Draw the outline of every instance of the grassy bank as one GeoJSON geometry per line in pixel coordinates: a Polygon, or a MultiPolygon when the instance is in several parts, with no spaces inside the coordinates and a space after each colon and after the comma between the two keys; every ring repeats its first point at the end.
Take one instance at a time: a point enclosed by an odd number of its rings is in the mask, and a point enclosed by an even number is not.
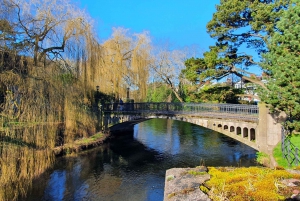
{"type": "MultiPolygon", "coordinates": [[[[294,166],[290,167],[286,159],[283,158],[283,155],[281,149],[281,143],[277,143],[279,144],[274,148],[273,153],[273,155],[278,165],[279,166],[284,168],[286,169],[297,168],[299,167],[294,166]]],[[[293,134],[290,139],[292,144],[300,149],[300,135],[298,132],[297,134],[293,134]]],[[[300,167],[300,164],[299,165],[300,167]]]]}
{"type": "Polygon", "coordinates": [[[108,134],[105,134],[101,132],[99,132],[89,137],[85,138],[78,139],[71,143],[67,143],[61,146],[57,147],[54,148],[54,151],[55,155],[60,155],[71,154],[75,152],[79,152],[79,151],[94,147],[99,145],[100,143],[101,145],[108,136],[108,134]]]}

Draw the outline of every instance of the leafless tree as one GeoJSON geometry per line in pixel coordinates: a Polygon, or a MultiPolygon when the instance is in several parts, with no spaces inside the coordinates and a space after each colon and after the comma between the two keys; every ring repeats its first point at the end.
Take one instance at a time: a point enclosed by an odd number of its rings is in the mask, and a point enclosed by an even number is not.
{"type": "Polygon", "coordinates": [[[156,49],[152,56],[152,62],[150,66],[154,80],[158,82],[162,82],[166,84],[173,92],[180,102],[183,102],[183,100],[180,96],[179,91],[179,86],[180,80],[179,76],[182,69],[185,67],[184,62],[186,58],[187,52],[188,51],[180,50],[168,50],[168,46],[167,45],[156,49]]]}
{"type": "Polygon", "coordinates": [[[14,44],[17,46],[22,46],[24,54],[32,54],[33,56],[35,66],[41,61],[46,58],[52,60],[65,58],[63,56],[67,50],[71,50],[74,46],[80,42],[81,37],[86,37],[91,31],[91,22],[88,16],[82,11],[72,6],[68,0],[42,0],[44,1],[36,0],[2,0],[1,11],[3,11],[1,18],[2,20],[7,19],[15,34],[15,39],[14,44]]]}

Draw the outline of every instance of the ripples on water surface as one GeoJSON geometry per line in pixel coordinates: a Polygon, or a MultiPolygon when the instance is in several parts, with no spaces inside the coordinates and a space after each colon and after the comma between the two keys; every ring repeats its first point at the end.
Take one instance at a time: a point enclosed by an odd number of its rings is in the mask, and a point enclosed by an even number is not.
{"type": "Polygon", "coordinates": [[[66,200],[125,201],[159,201],[163,200],[163,195],[165,172],[168,169],[176,167],[194,167],[198,165],[215,166],[250,166],[257,165],[255,162],[255,150],[226,136],[199,126],[184,122],[162,119],[153,119],[136,125],[131,133],[120,133],[120,136],[105,144],[95,149],[82,153],[75,157],[64,157],[58,158],[56,163],[52,169],[37,181],[34,182],[32,191],[29,194],[27,200],[66,200]]]}

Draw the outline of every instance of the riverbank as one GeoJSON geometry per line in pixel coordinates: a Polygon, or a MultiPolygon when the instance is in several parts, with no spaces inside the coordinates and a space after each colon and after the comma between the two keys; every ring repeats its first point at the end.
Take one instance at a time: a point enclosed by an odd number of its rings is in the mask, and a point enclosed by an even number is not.
{"type": "MultiPolygon", "coordinates": [[[[183,200],[199,200],[208,201],[222,198],[231,200],[236,198],[230,197],[234,195],[239,198],[243,198],[243,200],[252,200],[251,196],[267,196],[262,200],[274,200],[274,195],[277,200],[297,200],[296,197],[300,195],[300,176],[299,171],[294,171],[292,174],[285,170],[276,170],[264,167],[255,167],[245,168],[241,167],[237,168],[231,167],[222,167],[220,168],[199,166],[194,168],[173,168],[167,170],[165,176],[164,201],[183,200]],[[222,183],[215,183],[216,174],[219,179],[222,183]],[[249,194],[245,192],[255,192],[255,195],[249,194]],[[280,175],[277,179],[276,175],[280,175]]],[[[101,145],[106,140],[111,137],[110,133],[105,134],[101,133],[97,133],[89,138],[85,138],[78,140],[73,143],[58,147],[55,150],[56,155],[61,155],[75,153],[101,145]]],[[[111,133],[119,133],[122,131],[130,130],[134,124],[142,121],[141,119],[133,122],[127,122],[122,125],[118,125],[111,127],[111,133]]]]}
{"type": "Polygon", "coordinates": [[[77,140],[72,143],[68,143],[61,146],[55,147],[53,150],[54,154],[57,156],[67,155],[73,153],[77,153],[81,151],[93,148],[98,146],[104,143],[105,141],[110,135],[109,133],[105,133],[99,132],[88,138],[84,138],[77,140]]]}
{"type": "Polygon", "coordinates": [[[131,130],[132,130],[134,125],[147,120],[148,119],[136,119],[138,120],[134,120],[122,123],[117,124],[110,127],[107,131],[103,132],[99,132],[93,135],[88,138],[84,138],[80,139],[77,140],[72,143],[68,143],[54,148],[53,151],[56,156],[69,155],[67,154],[77,153],[81,151],[93,148],[98,146],[104,143],[108,138],[117,133],[124,132],[131,130]]]}
{"type": "MultiPolygon", "coordinates": [[[[203,192],[210,193],[215,187],[210,187],[205,191],[206,186],[206,182],[210,182],[211,177],[216,177],[212,173],[207,170],[196,167],[195,169],[189,168],[173,168],[171,169],[178,173],[174,173],[166,172],[165,177],[165,185],[169,185],[169,190],[165,189],[165,197],[168,200],[210,200],[209,196],[203,192]],[[193,196],[194,198],[190,197],[193,196]]],[[[134,125],[144,120],[140,119],[132,122],[127,122],[113,126],[110,129],[110,134],[106,136],[98,136],[99,138],[94,137],[95,141],[87,143],[87,139],[82,139],[86,142],[81,145],[85,147],[75,148],[74,151],[75,152],[89,148],[89,143],[97,146],[102,143],[107,139],[111,138],[115,134],[122,135],[124,132],[132,130],[134,125]],[[101,137],[105,137],[103,141],[101,141],[101,137]],[[115,133],[112,135],[111,137],[111,133],[115,133]]],[[[251,172],[250,169],[241,167],[239,168],[231,168],[230,171],[234,169],[239,170],[243,170],[243,173],[240,173],[236,176],[227,176],[224,180],[229,178],[233,186],[239,186],[242,192],[248,192],[244,188],[245,186],[250,189],[249,192],[253,191],[250,188],[256,188],[256,184],[254,183],[250,185],[249,183],[249,179],[252,175],[247,174],[247,172],[251,172]],[[247,176],[248,181],[239,180],[243,174],[247,176]],[[249,184],[249,186],[245,185],[249,184]]],[[[286,180],[286,184],[283,184],[281,178],[268,184],[263,184],[264,186],[268,186],[272,187],[278,185],[277,187],[281,189],[282,193],[284,189],[284,194],[285,198],[290,198],[293,194],[297,195],[297,191],[299,191],[299,186],[296,185],[300,182],[299,180],[290,181],[292,180],[286,180]],[[294,182],[295,187],[287,186],[294,182]]],[[[126,155],[122,155],[122,163],[126,164],[134,158],[127,158],[126,155]]],[[[230,191],[228,186],[224,186],[220,192],[227,195],[230,191]]],[[[273,192],[267,191],[262,194],[267,194],[269,197],[273,196],[273,192]]],[[[142,162],[141,157],[135,156],[134,161],[142,162]]],[[[272,172],[274,170],[262,167],[261,169],[267,172],[272,172]]],[[[267,174],[259,177],[267,179],[268,178],[267,174]]],[[[121,144],[115,147],[123,147],[125,143],[121,143],[121,144]]],[[[214,192],[213,196],[221,196],[214,192]]],[[[180,167],[180,165],[176,164],[178,165],[173,165],[173,167],[180,167]]],[[[124,153],[122,148],[120,153],[124,153]]],[[[119,153],[114,150],[114,154],[119,153]]],[[[138,151],[139,155],[140,156],[141,151],[138,151]]],[[[227,173],[221,169],[223,173],[227,173]]],[[[265,190],[265,187],[260,189],[265,190]]],[[[254,172],[253,175],[257,175],[254,172]]],[[[228,181],[223,183],[229,183],[228,181]]],[[[281,176],[284,175],[280,173],[281,176]]]]}

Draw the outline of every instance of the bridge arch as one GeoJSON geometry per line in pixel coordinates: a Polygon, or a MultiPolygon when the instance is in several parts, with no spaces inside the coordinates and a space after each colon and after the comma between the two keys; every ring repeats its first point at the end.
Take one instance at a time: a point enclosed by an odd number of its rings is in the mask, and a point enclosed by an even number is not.
{"type": "Polygon", "coordinates": [[[241,135],[242,134],[241,129],[242,128],[238,126],[236,130],[236,135],[241,135]]]}
{"type": "Polygon", "coordinates": [[[243,138],[248,138],[248,129],[249,128],[245,127],[243,129],[243,138]]]}
{"type": "Polygon", "coordinates": [[[114,116],[125,115],[129,116],[118,119],[104,117],[103,125],[105,130],[109,125],[126,121],[130,121],[135,118],[169,118],[192,123],[217,131],[240,141],[260,151],[271,154],[273,149],[281,139],[281,123],[286,119],[286,115],[282,113],[275,116],[271,114],[265,104],[253,105],[231,104],[216,104],[194,103],[128,103],[124,105],[124,111],[114,110],[113,104],[106,104],[102,106],[101,110],[105,116],[116,115],[114,116]]]}
{"type": "Polygon", "coordinates": [[[256,139],[256,133],[254,128],[251,128],[250,131],[250,141],[255,141],[256,139]]]}
{"type": "Polygon", "coordinates": [[[247,123],[243,122],[243,127],[240,126],[241,122],[235,121],[224,121],[219,119],[215,119],[211,118],[211,119],[195,117],[190,116],[188,117],[179,116],[157,115],[149,115],[149,116],[118,114],[111,114],[107,116],[106,121],[111,125],[120,123],[128,121],[135,121],[142,118],[146,120],[147,119],[160,118],[177,120],[192,123],[221,133],[239,141],[255,149],[258,149],[253,139],[255,138],[255,126],[253,126],[253,123],[247,123]],[[248,137],[248,130],[250,130],[251,138],[248,137]],[[252,141],[249,140],[252,139],[252,141]]]}

